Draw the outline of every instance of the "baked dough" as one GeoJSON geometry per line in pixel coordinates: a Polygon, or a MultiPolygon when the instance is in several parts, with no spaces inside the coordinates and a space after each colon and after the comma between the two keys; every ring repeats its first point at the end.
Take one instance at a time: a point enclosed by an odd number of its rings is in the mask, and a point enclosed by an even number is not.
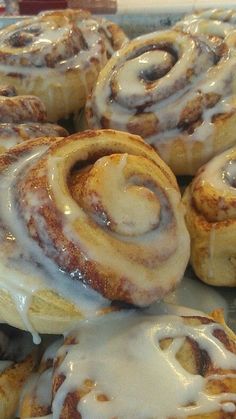
{"type": "Polygon", "coordinates": [[[180,193],[173,173],[151,148],[140,137],[112,130],[87,131],[64,138],[43,138],[19,145],[0,157],[0,169],[5,200],[1,200],[2,238],[0,249],[1,274],[0,281],[0,316],[7,322],[16,326],[47,333],[61,333],[81,318],[94,315],[110,306],[113,300],[145,306],[162,297],[175,288],[181,279],[189,259],[190,246],[188,233],[185,225],[180,193]]]}
{"type": "MultiPolygon", "coordinates": [[[[174,315],[152,316],[132,311],[112,313],[92,321],[79,324],[77,329],[66,337],[64,344],[55,351],[53,362],[49,360],[47,368],[45,361],[48,355],[43,360],[43,364],[36,382],[24,398],[21,410],[21,419],[48,414],[61,419],[79,418],[77,419],[123,417],[140,419],[146,417],[154,418],[219,419],[234,419],[236,409],[236,380],[235,376],[236,358],[235,335],[209,316],[178,316],[174,315]],[[53,396],[44,401],[38,396],[46,375],[48,378],[46,391],[53,396]],[[171,396],[171,404],[167,395],[171,396]]],[[[215,313],[217,319],[222,318],[221,313],[215,313]]],[[[55,347],[48,351],[51,355],[54,351],[55,347]]]]}
{"type": "Polygon", "coordinates": [[[169,30],[161,31],[141,36],[131,41],[115,55],[110,60],[100,73],[95,87],[87,105],[86,117],[89,128],[113,128],[141,135],[145,140],[155,148],[160,156],[171,168],[176,175],[194,175],[198,168],[218,153],[235,144],[235,138],[234,129],[236,121],[235,73],[236,67],[234,31],[227,41],[221,39],[210,43],[208,37],[181,32],[177,27],[169,30]]]}
{"type": "Polygon", "coordinates": [[[11,147],[26,140],[43,136],[64,136],[69,135],[67,131],[59,125],[48,123],[47,120],[46,108],[40,99],[34,96],[26,95],[18,95],[14,87],[12,86],[0,86],[0,154],[11,147]]]}
{"type": "Polygon", "coordinates": [[[0,33],[0,71],[1,83],[14,85],[19,94],[37,95],[45,104],[50,122],[54,122],[62,118],[67,118],[72,114],[76,114],[84,105],[86,96],[93,86],[99,72],[106,62],[112,51],[119,48],[127,39],[122,31],[117,25],[91,17],[90,13],[79,10],[63,10],[52,12],[45,12],[33,18],[27,19],[2,29],[0,33]]]}
{"type": "Polygon", "coordinates": [[[0,331],[0,415],[1,419],[13,419],[15,416],[20,396],[23,386],[36,365],[37,357],[37,350],[33,349],[31,337],[26,334],[19,331],[13,331],[5,326],[1,326],[0,331]]]}
{"type": "Polygon", "coordinates": [[[217,156],[200,169],[194,180],[186,190],[183,198],[183,202],[186,208],[186,221],[191,237],[191,263],[197,276],[203,281],[211,285],[236,287],[236,236],[235,232],[236,224],[236,211],[235,213],[236,199],[235,179],[236,173],[236,149],[232,148],[217,156]]]}

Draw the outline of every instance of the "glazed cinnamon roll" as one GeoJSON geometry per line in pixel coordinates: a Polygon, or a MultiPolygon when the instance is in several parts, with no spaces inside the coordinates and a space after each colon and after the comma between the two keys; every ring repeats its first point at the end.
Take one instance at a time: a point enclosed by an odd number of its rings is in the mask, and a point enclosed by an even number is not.
{"type": "MultiPolygon", "coordinates": [[[[50,386],[51,399],[47,406],[47,418],[58,419],[76,418],[76,419],[149,418],[176,419],[182,417],[190,419],[234,419],[236,411],[236,345],[235,336],[211,318],[204,316],[182,316],[171,315],[153,316],[132,311],[109,314],[98,319],[86,322],[81,322],[77,329],[66,337],[64,344],[57,352],[54,362],[50,386]]],[[[45,415],[43,408],[34,411],[41,401],[37,397],[40,387],[40,380],[37,386],[27,394],[21,409],[21,419],[45,415]]]]}
{"type": "Polygon", "coordinates": [[[203,37],[181,32],[175,29],[145,35],[131,41],[114,56],[110,60],[100,74],[92,95],[87,105],[87,120],[90,128],[112,128],[126,131],[140,135],[157,150],[159,154],[177,175],[183,175],[194,174],[199,167],[217,153],[235,144],[234,128],[236,121],[236,111],[235,80],[236,60],[232,38],[226,42],[221,41],[221,47],[217,48],[203,37]]]}
{"type": "Polygon", "coordinates": [[[83,19],[92,19],[98,23],[97,29],[102,37],[105,44],[106,53],[108,58],[109,58],[127,42],[128,42],[128,38],[124,32],[119,25],[114,22],[101,17],[95,16],[91,16],[90,12],[86,10],[75,9],[71,9],[67,8],[69,9],[46,11],[42,12],[38,15],[43,16],[67,16],[71,20],[77,22],[83,19]]]}
{"type": "Polygon", "coordinates": [[[21,391],[24,384],[29,377],[36,364],[36,353],[33,352],[31,337],[18,331],[13,331],[9,328],[3,326],[0,330],[0,415],[1,419],[10,419],[15,418],[21,391]]]}
{"type": "Polygon", "coordinates": [[[32,94],[38,96],[44,103],[47,110],[49,121],[54,122],[61,118],[65,118],[72,114],[76,114],[84,105],[86,95],[91,89],[97,77],[98,73],[107,61],[107,55],[111,54],[112,48],[117,49],[122,45],[126,38],[121,29],[114,25],[104,24],[92,18],[89,13],[81,11],[69,11],[49,12],[4,28],[0,32],[0,76],[3,83],[14,85],[20,94],[32,94]]]}
{"type": "Polygon", "coordinates": [[[236,243],[235,235],[236,221],[236,191],[235,187],[236,171],[236,149],[232,148],[217,156],[200,169],[196,177],[186,191],[183,198],[183,201],[186,207],[186,220],[191,238],[191,262],[197,276],[203,281],[211,285],[224,286],[236,286],[236,255],[235,251],[236,243]]]}
{"type": "Polygon", "coordinates": [[[1,202],[0,217],[2,221],[0,257],[4,279],[0,281],[0,316],[8,323],[29,329],[31,325],[40,332],[59,333],[78,319],[92,315],[110,305],[110,301],[119,301],[144,306],[162,297],[176,287],[182,277],[189,258],[189,242],[179,190],[174,175],[152,148],[145,144],[140,137],[112,130],[86,131],[61,139],[44,138],[18,146],[0,158],[1,183],[5,199],[1,202]],[[22,303],[21,294],[29,316],[19,314],[22,303]],[[63,303],[63,298],[69,300],[68,304],[63,303]],[[72,290],[70,297],[68,288],[72,290]]]}
{"type": "Polygon", "coordinates": [[[219,46],[221,41],[227,37],[232,31],[236,29],[236,14],[235,10],[214,9],[212,10],[207,10],[201,11],[185,17],[182,21],[178,22],[175,26],[175,28],[194,35],[203,35],[209,38],[212,43],[216,43],[216,46],[219,46]]]}
{"type": "Polygon", "coordinates": [[[21,401],[19,407],[20,415],[26,418],[37,417],[46,417],[51,414],[52,392],[52,378],[54,363],[56,358],[57,352],[63,344],[63,339],[58,339],[51,344],[46,350],[43,356],[37,371],[35,372],[33,376],[30,376],[28,381],[23,389],[21,397],[21,401]]]}
{"type": "Polygon", "coordinates": [[[25,95],[18,95],[14,87],[12,86],[0,86],[0,153],[19,143],[26,140],[43,136],[65,136],[68,134],[66,130],[59,125],[47,123],[47,116],[45,107],[41,100],[35,96],[25,95]]]}

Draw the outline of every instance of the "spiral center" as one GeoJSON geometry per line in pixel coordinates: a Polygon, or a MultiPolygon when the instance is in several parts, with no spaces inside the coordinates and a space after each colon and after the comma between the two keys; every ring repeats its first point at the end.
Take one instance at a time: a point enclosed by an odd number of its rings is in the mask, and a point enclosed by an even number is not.
{"type": "Polygon", "coordinates": [[[41,31],[40,27],[37,25],[32,25],[23,30],[19,30],[14,32],[9,36],[8,40],[9,44],[13,47],[23,47],[28,45],[34,41],[34,38],[40,35],[41,31]]]}
{"type": "Polygon", "coordinates": [[[231,187],[236,188],[236,160],[229,160],[222,172],[222,177],[223,181],[228,183],[231,187]]]}
{"type": "Polygon", "coordinates": [[[174,58],[169,52],[161,51],[148,51],[142,55],[139,59],[139,76],[140,80],[144,80],[145,82],[150,83],[154,82],[169,72],[175,62],[174,58]]]}
{"type": "Polygon", "coordinates": [[[112,87],[113,93],[118,101],[121,103],[127,103],[127,97],[134,102],[128,104],[132,107],[136,102],[138,97],[144,95],[149,91],[154,88],[157,81],[168,73],[176,62],[175,58],[171,53],[160,50],[153,50],[142,53],[142,55],[132,58],[122,65],[115,75],[112,81],[112,87]]]}
{"type": "Polygon", "coordinates": [[[159,223],[160,217],[160,203],[158,198],[153,191],[144,186],[135,184],[129,182],[129,173],[131,168],[139,157],[135,156],[129,156],[125,154],[115,154],[99,159],[83,177],[83,187],[80,192],[80,196],[77,199],[86,211],[97,222],[108,227],[111,231],[128,236],[134,236],[146,233],[156,228],[159,223]]]}
{"type": "Polygon", "coordinates": [[[22,47],[26,46],[32,42],[35,36],[25,31],[18,31],[14,33],[9,37],[9,44],[13,47],[22,47]]]}

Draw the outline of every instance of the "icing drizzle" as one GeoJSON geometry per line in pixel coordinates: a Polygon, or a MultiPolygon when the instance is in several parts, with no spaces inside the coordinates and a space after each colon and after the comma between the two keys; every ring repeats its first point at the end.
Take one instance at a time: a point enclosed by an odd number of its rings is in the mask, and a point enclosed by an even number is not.
{"type": "MultiPolygon", "coordinates": [[[[124,419],[135,418],[140,419],[153,418],[185,417],[192,414],[201,414],[221,410],[228,412],[236,412],[236,395],[232,393],[208,394],[205,388],[209,381],[219,377],[213,373],[206,377],[188,372],[180,363],[176,357],[186,338],[193,340],[199,345],[200,350],[207,352],[216,368],[236,370],[236,355],[226,349],[223,345],[214,335],[215,330],[222,327],[212,322],[199,324],[192,326],[179,317],[173,315],[149,316],[132,311],[126,312],[113,313],[98,319],[82,322],[74,335],[78,343],[66,345],[58,352],[59,356],[66,355],[56,371],[56,375],[62,374],[65,378],[55,395],[52,406],[53,418],[58,419],[67,394],[83,387],[86,380],[92,380],[93,384],[90,391],[79,400],[77,408],[83,418],[109,419],[114,416],[124,419]],[[163,339],[173,339],[167,346],[162,347],[163,339]],[[101,401],[101,394],[106,397],[101,401]]],[[[228,373],[222,373],[221,379],[225,378],[228,373]]],[[[234,377],[234,372],[228,375],[234,377]]]]}

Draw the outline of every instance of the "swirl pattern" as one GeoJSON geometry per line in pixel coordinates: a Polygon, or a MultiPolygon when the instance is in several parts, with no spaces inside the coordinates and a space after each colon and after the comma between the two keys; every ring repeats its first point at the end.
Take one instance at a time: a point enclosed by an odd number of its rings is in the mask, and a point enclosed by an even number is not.
{"type": "Polygon", "coordinates": [[[141,419],[145,417],[155,418],[218,419],[234,419],[236,409],[236,379],[235,375],[236,353],[235,336],[214,320],[205,316],[148,316],[143,313],[123,312],[113,313],[83,324],[67,336],[63,345],[50,348],[44,358],[35,384],[28,390],[22,404],[21,419],[49,414],[49,418],[58,419],[76,418],[80,419],[99,418],[108,419],[115,418],[132,418],[141,419]],[[47,393],[51,397],[42,398],[44,385],[47,393]],[[167,394],[171,394],[171,403],[166,402],[167,394]],[[50,358],[54,352],[53,365],[50,358]],[[45,362],[48,357],[50,362],[45,362]]]}
{"type": "Polygon", "coordinates": [[[150,303],[173,289],[182,276],[189,258],[189,238],[185,227],[179,192],[174,176],[169,169],[159,158],[153,150],[138,137],[108,130],[109,131],[90,131],[55,141],[50,147],[49,151],[38,160],[32,167],[19,177],[15,188],[16,200],[21,218],[26,225],[32,238],[37,241],[47,256],[55,261],[62,271],[69,272],[72,277],[81,279],[104,296],[112,300],[121,300],[143,306],[150,303]]]}
{"type": "Polygon", "coordinates": [[[196,273],[203,281],[214,285],[225,286],[236,286],[235,276],[236,268],[235,260],[236,256],[235,251],[236,205],[236,168],[236,150],[233,148],[221,154],[213,159],[200,169],[196,177],[192,183],[187,189],[183,198],[186,206],[186,219],[192,240],[191,251],[191,261],[196,273]]]}
{"type": "Polygon", "coordinates": [[[3,83],[13,84],[20,94],[32,94],[38,96],[45,103],[50,121],[54,121],[67,117],[72,113],[78,112],[84,104],[86,95],[91,89],[97,77],[98,73],[107,61],[107,57],[111,53],[112,45],[118,48],[127,39],[119,27],[114,33],[101,29],[106,26],[91,18],[89,13],[81,11],[70,11],[64,12],[60,11],[44,13],[32,19],[17,23],[1,30],[0,55],[0,72],[3,83]],[[105,32],[110,36],[111,42],[106,39],[105,32]],[[109,48],[109,54],[107,53],[106,44],[109,48]],[[116,33],[118,33],[118,39],[115,41],[116,33]]]}
{"type": "Polygon", "coordinates": [[[41,122],[46,122],[46,111],[45,107],[38,97],[32,96],[19,96],[16,91],[14,87],[10,86],[0,86],[0,119],[2,123],[19,123],[24,121],[41,122]]]}
{"type": "Polygon", "coordinates": [[[45,107],[41,100],[35,96],[25,95],[18,95],[14,87],[12,86],[0,86],[0,152],[4,152],[11,147],[23,141],[42,136],[65,136],[68,134],[66,130],[59,125],[47,123],[47,116],[45,107]]]}
{"type": "Polygon", "coordinates": [[[236,26],[236,14],[234,10],[213,9],[215,10],[208,10],[197,12],[192,15],[187,16],[181,21],[176,23],[175,28],[194,35],[202,35],[207,36],[212,45],[216,44],[216,48],[220,45],[219,42],[227,37],[231,32],[235,30],[236,26]]]}
{"type": "Polygon", "coordinates": [[[131,132],[140,135],[155,148],[166,163],[171,167],[175,174],[194,174],[199,167],[218,152],[234,144],[234,133],[233,126],[236,120],[235,103],[235,75],[236,61],[231,32],[227,43],[221,40],[218,47],[208,42],[205,37],[193,35],[174,29],[141,36],[128,44],[112,57],[100,74],[92,95],[87,105],[87,119],[89,127],[96,128],[112,128],[131,132]]]}

